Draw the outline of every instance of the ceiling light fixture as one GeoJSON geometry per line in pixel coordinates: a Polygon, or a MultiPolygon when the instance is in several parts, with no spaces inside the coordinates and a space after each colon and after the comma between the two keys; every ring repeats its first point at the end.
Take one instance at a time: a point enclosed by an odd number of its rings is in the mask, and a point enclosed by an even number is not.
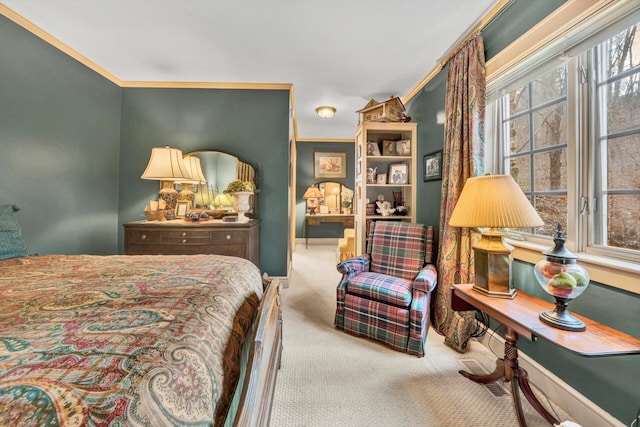
{"type": "Polygon", "coordinates": [[[334,107],[328,106],[321,106],[315,109],[318,115],[322,118],[330,118],[335,114],[336,110],[334,107]]]}

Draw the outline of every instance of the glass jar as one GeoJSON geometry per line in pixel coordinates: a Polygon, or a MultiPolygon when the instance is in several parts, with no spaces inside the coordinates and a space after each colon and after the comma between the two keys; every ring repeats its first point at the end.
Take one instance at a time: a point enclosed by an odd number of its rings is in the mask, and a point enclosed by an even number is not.
{"type": "Polygon", "coordinates": [[[569,301],[581,295],[586,289],[590,281],[587,271],[581,266],[576,263],[577,256],[565,248],[565,239],[562,233],[560,224],[558,224],[554,240],[555,246],[551,250],[543,252],[545,258],[537,263],[534,268],[534,275],[539,284],[545,292],[554,297],[556,306],[554,310],[547,311],[540,313],[540,320],[552,326],[562,329],[573,331],[583,331],[586,327],[582,321],[571,315],[567,309],[567,305],[569,301]]]}

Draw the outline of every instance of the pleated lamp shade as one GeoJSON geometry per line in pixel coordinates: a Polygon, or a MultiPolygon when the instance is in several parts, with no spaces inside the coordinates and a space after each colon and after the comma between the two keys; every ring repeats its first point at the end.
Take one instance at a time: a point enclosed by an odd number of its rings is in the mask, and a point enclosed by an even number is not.
{"type": "Polygon", "coordinates": [[[194,184],[202,184],[206,183],[206,179],[203,174],[200,158],[194,156],[187,155],[183,159],[185,165],[188,173],[192,179],[184,182],[194,184]]]}
{"type": "Polygon", "coordinates": [[[147,166],[141,177],[143,179],[182,181],[192,179],[184,163],[181,150],[167,147],[154,147],[147,166]]]}
{"type": "Polygon", "coordinates": [[[465,185],[449,220],[449,225],[458,227],[505,228],[511,228],[534,227],[544,225],[542,220],[513,178],[509,175],[486,175],[467,179],[465,185]]]}

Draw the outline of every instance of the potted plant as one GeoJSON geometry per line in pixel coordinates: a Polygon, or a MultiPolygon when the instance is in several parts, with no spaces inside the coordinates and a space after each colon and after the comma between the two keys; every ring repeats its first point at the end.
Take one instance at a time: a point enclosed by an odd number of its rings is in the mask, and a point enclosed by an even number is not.
{"type": "Polygon", "coordinates": [[[255,188],[253,183],[249,181],[235,180],[228,184],[227,188],[222,193],[227,193],[232,195],[234,200],[234,208],[238,213],[238,222],[247,222],[250,220],[245,216],[245,212],[249,211],[250,207],[249,198],[253,193],[255,188]]]}
{"type": "Polygon", "coordinates": [[[223,192],[229,194],[240,193],[244,192],[253,193],[255,188],[252,182],[248,181],[238,180],[234,180],[229,183],[227,187],[223,192]]]}

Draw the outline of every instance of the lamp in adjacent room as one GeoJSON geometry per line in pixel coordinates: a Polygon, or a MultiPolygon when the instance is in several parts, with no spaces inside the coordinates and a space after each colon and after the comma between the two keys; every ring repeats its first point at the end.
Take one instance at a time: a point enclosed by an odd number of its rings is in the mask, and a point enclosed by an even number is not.
{"type": "Polygon", "coordinates": [[[195,156],[187,155],[182,158],[188,173],[192,179],[190,180],[181,181],[182,188],[178,195],[178,201],[188,201],[190,205],[190,209],[194,207],[195,194],[191,188],[192,183],[198,185],[207,183],[201,168],[201,162],[199,158],[195,156]]]}
{"type": "Polygon", "coordinates": [[[467,179],[467,180],[449,220],[449,225],[458,227],[481,228],[489,228],[482,232],[482,239],[473,246],[475,263],[475,281],[473,289],[492,297],[515,298],[516,290],[512,287],[511,272],[511,252],[513,248],[503,241],[503,234],[496,228],[519,228],[540,226],[544,223],[518,185],[510,175],[486,175],[467,179]]]}
{"type": "MultiPolygon", "coordinates": [[[[311,199],[318,199],[323,197],[322,193],[317,187],[313,186],[309,186],[303,195],[302,198],[306,200],[311,199]]],[[[316,214],[315,210],[317,206],[309,204],[309,214],[312,215],[316,214]]]]}
{"type": "Polygon", "coordinates": [[[190,180],[191,178],[184,163],[181,150],[166,146],[164,147],[153,147],[147,167],[141,177],[142,179],[159,180],[161,188],[159,192],[159,197],[165,201],[166,211],[165,218],[169,220],[175,219],[175,209],[178,197],[178,192],[174,189],[173,185],[175,181],[179,181],[190,180]]]}
{"type": "Polygon", "coordinates": [[[316,113],[322,118],[331,118],[336,113],[336,109],[334,107],[328,106],[321,106],[316,108],[316,113]]]}

